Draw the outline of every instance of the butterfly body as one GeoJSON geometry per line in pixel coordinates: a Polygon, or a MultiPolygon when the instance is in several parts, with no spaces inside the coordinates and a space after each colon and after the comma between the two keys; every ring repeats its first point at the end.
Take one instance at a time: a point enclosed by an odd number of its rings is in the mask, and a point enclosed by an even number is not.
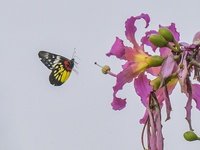
{"type": "Polygon", "coordinates": [[[63,84],[69,77],[74,66],[74,58],[71,59],[71,60],[59,55],[44,51],[40,51],[38,54],[39,58],[41,58],[41,60],[45,66],[51,70],[52,70],[51,74],[49,76],[49,80],[52,85],[59,86],[63,84]]]}

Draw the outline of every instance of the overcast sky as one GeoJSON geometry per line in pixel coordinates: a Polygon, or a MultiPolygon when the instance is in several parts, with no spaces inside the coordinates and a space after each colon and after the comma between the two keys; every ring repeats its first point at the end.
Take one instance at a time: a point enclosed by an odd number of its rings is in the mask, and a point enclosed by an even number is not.
{"type": "MultiPolygon", "coordinates": [[[[94,65],[95,60],[102,65],[106,64],[110,66],[113,73],[117,73],[121,70],[121,66],[125,63],[113,57],[108,58],[105,54],[109,51],[117,36],[124,40],[125,44],[131,46],[131,43],[125,38],[125,21],[132,16],[137,16],[143,13],[148,13],[151,19],[149,28],[144,29],[146,23],[142,20],[136,22],[138,29],[136,36],[138,43],[147,30],[158,30],[159,24],[167,26],[174,22],[180,35],[180,41],[191,43],[195,33],[200,31],[199,11],[200,1],[186,0],[181,0],[177,1],[173,0],[145,0],[53,0],[0,0],[0,58],[1,69],[0,92],[0,150],[125,150],[142,149],[140,138],[143,125],[139,124],[139,120],[143,117],[145,107],[141,104],[140,99],[136,94],[132,83],[125,85],[123,90],[117,95],[127,99],[127,107],[120,111],[114,111],[111,106],[113,92],[112,87],[115,85],[116,79],[108,75],[102,75],[99,67],[94,65]],[[76,54],[80,59],[75,59],[79,63],[77,70],[79,74],[72,72],[68,80],[61,87],[55,87],[50,84],[48,80],[50,72],[42,63],[38,57],[38,51],[45,50],[54,53],[59,54],[71,59],[75,47],[76,49],[76,54]]],[[[200,145],[199,141],[191,142],[184,141],[183,133],[189,129],[188,123],[185,119],[186,114],[185,107],[187,99],[184,94],[180,94],[180,88],[178,85],[171,96],[172,110],[170,121],[165,122],[166,115],[164,107],[162,111],[162,117],[164,144],[166,150],[173,149],[179,149],[183,150],[194,149],[199,149],[200,145]]],[[[192,116],[192,125],[196,132],[200,137],[200,113],[196,108],[195,102],[193,103],[192,116]]]]}

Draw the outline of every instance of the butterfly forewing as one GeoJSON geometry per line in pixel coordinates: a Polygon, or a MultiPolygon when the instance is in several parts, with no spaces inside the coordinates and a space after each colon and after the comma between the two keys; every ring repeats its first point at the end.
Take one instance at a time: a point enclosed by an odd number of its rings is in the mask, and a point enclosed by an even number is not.
{"type": "Polygon", "coordinates": [[[52,70],[52,71],[49,77],[49,80],[51,84],[57,86],[61,85],[68,79],[72,69],[73,69],[74,65],[74,60],[73,58],[70,60],[62,56],[47,52],[43,51],[40,51],[38,54],[38,55],[41,59],[45,66],[52,70]]]}
{"type": "Polygon", "coordinates": [[[38,54],[39,58],[41,58],[41,60],[45,66],[51,70],[61,61],[66,61],[70,60],[62,56],[48,52],[44,51],[40,51],[38,54]]]}

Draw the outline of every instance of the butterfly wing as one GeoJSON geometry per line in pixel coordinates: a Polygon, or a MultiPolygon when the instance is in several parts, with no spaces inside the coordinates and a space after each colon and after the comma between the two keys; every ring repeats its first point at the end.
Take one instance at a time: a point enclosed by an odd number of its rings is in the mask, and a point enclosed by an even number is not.
{"type": "Polygon", "coordinates": [[[41,58],[41,60],[45,66],[51,70],[56,66],[59,62],[68,60],[70,60],[62,56],[48,52],[44,51],[40,51],[38,54],[39,58],[41,58]]]}
{"type": "Polygon", "coordinates": [[[49,80],[52,85],[59,86],[63,84],[69,77],[73,68],[74,64],[74,59],[70,60],[67,60],[59,62],[53,69],[49,77],[49,80]]]}
{"type": "Polygon", "coordinates": [[[73,69],[74,65],[74,60],[73,58],[70,60],[62,56],[48,52],[44,51],[40,51],[38,54],[39,58],[41,58],[41,60],[45,66],[51,70],[53,70],[52,71],[49,77],[49,80],[52,85],[59,86],[63,84],[69,77],[70,73],[71,75],[71,70],[73,69]]]}

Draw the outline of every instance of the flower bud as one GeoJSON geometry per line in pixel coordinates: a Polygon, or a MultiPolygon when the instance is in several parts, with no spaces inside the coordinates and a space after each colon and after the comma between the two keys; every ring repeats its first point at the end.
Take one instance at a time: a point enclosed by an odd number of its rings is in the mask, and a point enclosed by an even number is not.
{"type": "Polygon", "coordinates": [[[159,30],[159,34],[163,37],[169,42],[174,42],[174,37],[171,31],[167,28],[160,28],[159,30]]]}
{"type": "Polygon", "coordinates": [[[148,67],[154,67],[161,66],[164,60],[164,58],[160,56],[151,56],[146,58],[146,62],[148,63],[148,67]]]}
{"type": "Polygon", "coordinates": [[[176,77],[178,73],[176,72],[174,73],[170,76],[164,79],[164,80],[159,76],[153,80],[149,82],[149,85],[153,86],[153,91],[156,91],[164,86],[168,84],[168,82],[169,82],[174,78],[176,77]]]}
{"type": "Polygon", "coordinates": [[[156,34],[152,34],[148,36],[149,41],[155,46],[158,47],[167,47],[165,46],[169,43],[165,40],[165,38],[160,35],[156,34]]]}
{"type": "Polygon", "coordinates": [[[158,77],[153,80],[149,82],[149,85],[153,86],[153,91],[157,91],[159,89],[161,81],[160,77],[158,77]]]}
{"type": "Polygon", "coordinates": [[[110,72],[110,67],[107,65],[106,65],[102,67],[102,72],[103,74],[107,74],[108,72],[109,70],[110,72]]]}
{"type": "Polygon", "coordinates": [[[163,37],[169,42],[173,42],[177,48],[178,50],[178,51],[173,48],[169,45],[167,46],[170,48],[174,51],[176,52],[180,51],[180,47],[176,40],[175,40],[173,35],[171,31],[167,28],[160,28],[159,30],[159,34],[163,37]]]}
{"type": "Polygon", "coordinates": [[[199,140],[199,139],[195,133],[191,131],[188,131],[183,134],[183,135],[186,140],[189,141],[199,140]]]}

